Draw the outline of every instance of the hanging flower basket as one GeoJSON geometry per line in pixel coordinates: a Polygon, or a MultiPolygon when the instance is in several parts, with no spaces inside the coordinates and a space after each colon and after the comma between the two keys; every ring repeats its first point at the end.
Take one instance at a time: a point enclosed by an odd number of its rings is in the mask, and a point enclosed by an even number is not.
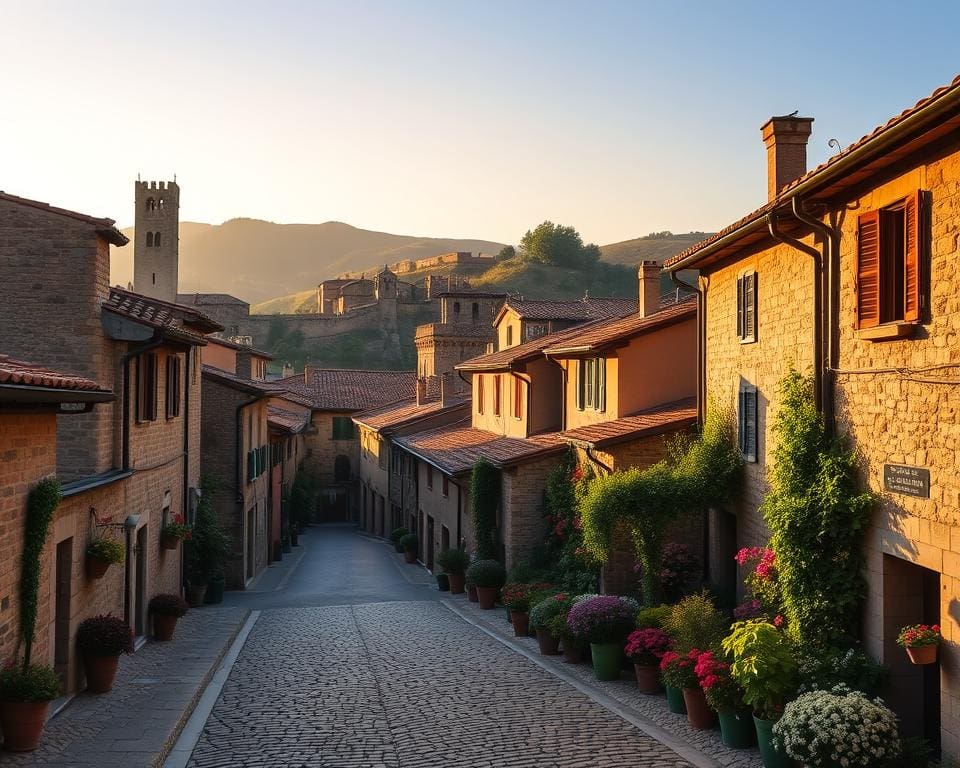
{"type": "Polygon", "coordinates": [[[168,550],[176,549],[181,541],[189,541],[191,538],[191,529],[184,521],[183,517],[179,514],[175,514],[171,522],[167,524],[161,529],[160,540],[162,548],[168,550]]]}
{"type": "Polygon", "coordinates": [[[897,639],[897,644],[904,648],[912,663],[916,665],[926,665],[936,663],[939,644],[942,638],[939,625],[930,625],[920,624],[907,626],[901,629],[897,639]]]}

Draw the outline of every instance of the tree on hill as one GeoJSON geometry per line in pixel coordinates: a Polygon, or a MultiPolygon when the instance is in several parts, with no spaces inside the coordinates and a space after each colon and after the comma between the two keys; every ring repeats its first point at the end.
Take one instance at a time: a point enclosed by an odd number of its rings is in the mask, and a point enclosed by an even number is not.
{"type": "Polygon", "coordinates": [[[516,251],[514,247],[510,245],[506,245],[501,249],[497,255],[497,260],[500,261],[510,260],[516,256],[516,251]]]}
{"type": "Polygon", "coordinates": [[[580,269],[592,267],[600,260],[600,248],[594,244],[584,245],[579,233],[574,227],[559,225],[547,220],[534,229],[526,231],[519,244],[520,257],[524,261],[580,269]]]}

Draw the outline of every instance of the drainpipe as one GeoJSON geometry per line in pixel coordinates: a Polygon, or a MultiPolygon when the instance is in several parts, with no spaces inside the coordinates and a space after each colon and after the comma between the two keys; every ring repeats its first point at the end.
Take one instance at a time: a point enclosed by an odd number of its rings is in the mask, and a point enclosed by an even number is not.
{"type": "Polygon", "coordinates": [[[824,404],[822,388],[824,366],[823,347],[823,258],[821,252],[815,248],[780,231],[776,211],[771,211],[767,216],[768,230],[774,239],[806,254],[812,257],[814,265],[814,292],[813,323],[814,339],[813,344],[814,350],[813,363],[815,405],[821,413],[824,409],[824,404]]]}
{"type": "Polygon", "coordinates": [[[613,468],[607,465],[598,458],[596,456],[593,452],[593,448],[588,446],[585,451],[589,460],[598,466],[608,474],[613,474],[613,468]]]}
{"type": "MultiPolygon", "coordinates": [[[[189,518],[189,491],[190,483],[189,474],[190,452],[190,400],[191,378],[191,361],[194,347],[188,347],[185,355],[184,392],[182,414],[184,420],[183,429],[183,467],[182,490],[182,513],[185,520],[189,518]]],[[[186,582],[185,558],[183,554],[184,547],[180,547],[180,564],[181,588],[186,582]]]]}
{"type": "Polygon", "coordinates": [[[702,425],[705,421],[706,401],[706,374],[705,365],[706,343],[706,284],[703,288],[682,281],[675,272],[670,272],[671,281],[679,288],[684,288],[697,292],[697,389],[696,393],[697,419],[698,423],[702,425]]]}
{"type": "Polygon", "coordinates": [[[151,342],[126,353],[121,359],[121,363],[123,378],[122,449],[122,470],[127,471],[130,467],[130,427],[129,364],[131,360],[138,357],[142,354],[163,345],[164,338],[157,336],[151,342]]]}

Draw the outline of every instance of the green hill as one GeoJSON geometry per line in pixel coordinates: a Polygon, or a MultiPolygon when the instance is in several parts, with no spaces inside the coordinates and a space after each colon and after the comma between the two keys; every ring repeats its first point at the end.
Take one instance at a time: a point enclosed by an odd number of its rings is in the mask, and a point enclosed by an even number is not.
{"type": "Polygon", "coordinates": [[[635,265],[644,260],[654,260],[661,262],[708,237],[712,233],[696,232],[677,234],[664,232],[652,234],[647,236],[601,246],[601,256],[603,260],[610,263],[635,265]]]}

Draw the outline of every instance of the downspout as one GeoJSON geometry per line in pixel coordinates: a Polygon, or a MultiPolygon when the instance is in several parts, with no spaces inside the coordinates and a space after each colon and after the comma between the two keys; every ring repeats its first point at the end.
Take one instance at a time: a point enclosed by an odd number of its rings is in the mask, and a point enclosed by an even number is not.
{"type": "Polygon", "coordinates": [[[675,286],[696,292],[697,296],[697,388],[696,392],[697,422],[702,425],[705,421],[706,411],[706,371],[705,366],[706,344],[706,286],[701,289],[699,285],[695,286],[681,280],[675,271],[670,271],[670,277],[675,286]]]}
{"type": "MultiPolygon", "coordinates": [[[[189,490],[190,434],[189,430],[190,416],[190,400],[191,360],[194,347],[188,347],[185,356],[184,393],[182,414],[184,419],[183,430],[183,446],[182,511],[184,520],[189,519],[189,490]]],[[[180,547],[180,563],[181,585],[186,585],[186,570],[184,553],[184,547],[180,547]]]]}
{"type": "Polygon", "coordinates": [[[129,362],[144,353],[163,345],[164,341],[163,337],[156,337],[153,341],[126,353],[121,359],[121,363],[123,378],[123,403],[122,426],[122,471],[130,470],[130,400],[129,393],[130,387],[129,362]]]}
{"type": "Polygon", "coordinates": [[[822,412],[824,408],[822,386],[824,366],[823,345],[823,256],[816,248],[782,232],[779,228],[776,212],[772,211],[767,216],[768,230],[774,239],[787,245],[812,257],[814,264],[814,286],[813,327],[814,337],[813,342],[814,352],[813,359],[814,391],[815,403],[817,410],[822,412]]]}
{"type": "Polygon", "coordinates": [[[613,474],[613,468],[607,465],[598,458],[596,456],[593,452],[593,448],[587,446],[585,450],[587,456],[589,460],[598,466],[608,474],[613,474]]]}

